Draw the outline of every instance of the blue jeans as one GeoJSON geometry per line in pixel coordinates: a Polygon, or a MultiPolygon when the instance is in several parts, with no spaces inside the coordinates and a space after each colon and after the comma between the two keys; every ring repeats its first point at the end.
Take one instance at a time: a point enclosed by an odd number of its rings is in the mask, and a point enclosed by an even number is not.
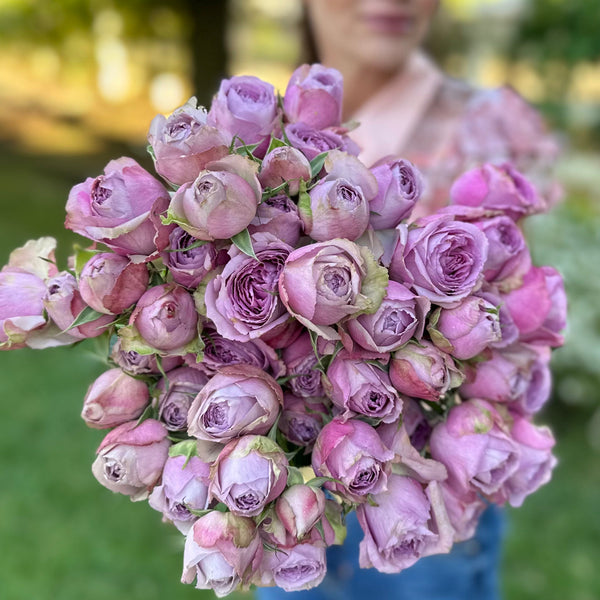
{"type": "MultiPolygon", "coordinates": [[[[344,545],[331,547],[327,553],[328,573],[319,588],[295,593],[291,598],[301,600],[359,600],[371,599],[382,600],[395,599],[399,600],[419,598],[423,600],[498,600],[500,596],[499,589],[499,567],[504,515],[496,506],[490,506],[482,515],[475,537],[467,541],[456,544],[450,554],[431,556],[420,560],[413,566],[397,575],[382,574],[374,569],[360,569],[358,562],[358,544],[363,535],[354,512],[347,517],[348,536],[344,545]]],[[[256,599],[261,600],[276,600],[285,598],[287,593],[278,588],[262,588],[256,590],[256,599]]]]}

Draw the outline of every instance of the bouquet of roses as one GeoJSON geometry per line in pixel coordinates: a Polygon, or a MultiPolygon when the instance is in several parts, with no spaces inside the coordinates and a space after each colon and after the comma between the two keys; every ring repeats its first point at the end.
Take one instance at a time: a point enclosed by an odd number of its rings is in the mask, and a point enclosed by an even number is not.
{"type": "Polygon", "coordinates": [[[225,595],[238,587],[278,585],[288,591],[318,586],[326,572],[325,548],[344,542],[344,515],[355,509],[365,537],[360,545],[360,565],[393,574],[472,536],[479,516],[488,502],[517,506],[548,479],[555,464],[552,433],[531,420],[550,395],[549,351],[562,343],[566,304],[561,276],[551,267],[534,267],[518,222],[546,207],[533,186],[509,164],[482,166],[461,176],[452,187],[449,207],[413,222],[408,221],[424,185],[412,163],[392,157],[366,168],[341,121],[342,80],[338,72],[316,64],[296,69],[283,97],[256,77],[242,76],[223,81],[208,112],[192,99],[167,118],[159,114],[150,125],[149,148],[162,183],[129,157],[111,161],[102,174],[73,187],[67,203],[66,226],[94,243],[76,250],[67,270],[57,271],[53,238],[41,238],[15,250],[0,274],[0,348],[41,348],[105,336],[110,369],[93,382],[85,396],[82,417],[90,427],[110,430],[99,447],[91,471],[109,489],[149,503],[185,535],[183,581],[225,595]]]}

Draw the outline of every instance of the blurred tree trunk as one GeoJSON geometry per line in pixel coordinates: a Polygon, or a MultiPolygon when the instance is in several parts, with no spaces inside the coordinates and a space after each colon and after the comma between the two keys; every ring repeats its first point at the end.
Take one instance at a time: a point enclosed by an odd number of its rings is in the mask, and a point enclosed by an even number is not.
{"type": "Polygon", "coordinates": [[[192,81],[194,88],[194,92],[200,104],[209,106],[212,98],[218,87],[220,80],[227,76],[228,61],[229,57],[226,42],[226,35],[229,0],[182,0],[185,12],[190,17],[190,49],[192,57],[192,81]]]}

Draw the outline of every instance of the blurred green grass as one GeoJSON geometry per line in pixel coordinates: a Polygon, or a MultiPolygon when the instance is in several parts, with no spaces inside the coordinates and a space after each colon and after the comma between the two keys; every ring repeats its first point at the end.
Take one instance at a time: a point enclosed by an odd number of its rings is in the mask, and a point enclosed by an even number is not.
{"type": "MultiPolygon", "coordinates": [[[[175,529],[160,523],[160,516],[144,503],[135,504],[100,487],[89,469],[103,432],[87,429],[79,417],[83,397],[90,382],[106,368],[89,353],[90,343],[73,348],[61,348],[38,352],[26,350],[0,353],[0,396],[3,410],[0,440],[0,549],[0,597],[4,600],[106,600],[110,599],[151,600],[160,598],[207,599],[215,596],[180,584],[182,541],[175,529]]],[[[511,510],[503,570],[503,584],[507,600],[592,600],[600,598],[600,571],[596,565],[600,557],[600,446],[597,442],[600,425],[590,426],[594,407],[587,404],[571,407],[558,403],[545,416],[554,426],[558,439],[557,452],[560,462],[552,482],[526,501],[521,509],[511,510]]],[[[100,173],[107,159],[119,155],[72,157],[21,156],[0,147],[0,264],[5,264],[10,250],[40,235],[55,235],[60,243],[59,264],[63,264],[76,237],[62,229],[66,197],[73,184],[100,173]]],[[[570,215],[572,231],[577,231],[578,220],[589,228],[589,213],[578,209],[570,215]]],[[[584,235],[580,245],[573,243],[568,252],[586,252],[584,235]]]]}

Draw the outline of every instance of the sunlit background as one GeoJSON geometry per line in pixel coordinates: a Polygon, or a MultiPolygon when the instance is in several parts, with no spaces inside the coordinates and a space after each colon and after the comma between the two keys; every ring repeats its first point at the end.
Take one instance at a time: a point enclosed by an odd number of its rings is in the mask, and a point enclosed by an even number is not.
{"type": "MultiPolygon", "coordinates": [[[[151,168],[144,144],[149,122],[157,112],[169,112],[193,95],[208,105],[221,77],[250,72],[282,88],[301,56],[300,3],[289,0],[0,0],[0,265],[5,263],[11,249],[45,233],[56,236],[63,247],[58,257],[64,260],[75,237],[62,229],[65,199],[71,186],[100,172],[108,159],[127,154],[151,168]]],[[[570,325],[567,346],[554,355],[555,397],[543,416],[557,431],[559,464],[553,482],[510,514],[502,575],[506,599],[589,600],[600,598],[600,516],[600,276],[600,3],[592,0],[445,0],[428,42],[428,49],[447,72],[482,86],[511,85],[541,110],[565,148],[556,170],[567,191],[566,201],[551,215],[531,219],[528,230],[536,262],[557,265],[565,277],[570,298],[570,325]]],[[[176,531],[160,523],[158,513],[107,492],[96,483],[88,469],[102,433],[86,429],[78,414],[88,383],[105,368],[90,354],[93,345],[36,353],[24,350],[0,355],[0,396],[3,408],[0,441],[0,599],[117,599],[212,598],[180,584],[181,543],[176,531]]]]}

